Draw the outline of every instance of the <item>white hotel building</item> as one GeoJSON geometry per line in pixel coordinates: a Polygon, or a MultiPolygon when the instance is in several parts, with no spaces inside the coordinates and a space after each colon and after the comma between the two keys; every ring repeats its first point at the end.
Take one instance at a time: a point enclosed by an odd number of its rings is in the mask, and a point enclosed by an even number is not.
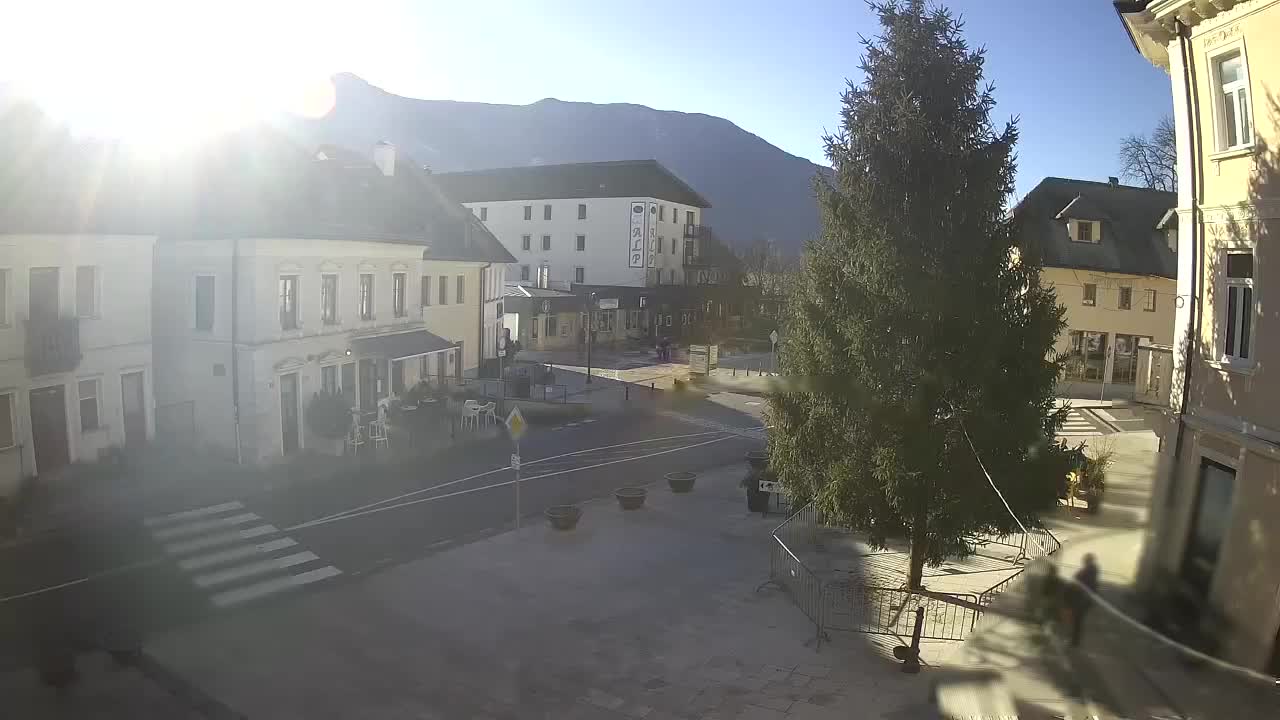
{"type": "Polygon", "coordinates": [[[710,271],[698,265],[701,238],[711,233],[701,224],[709,202],[654,159],[505,168],[438,174],[433,177],[447,194],[470,209],[517,260],[507,267],[506,281],[567,290],[574,284],[633,286],[715,284],[713,279],[697,276],[710,271]]]}

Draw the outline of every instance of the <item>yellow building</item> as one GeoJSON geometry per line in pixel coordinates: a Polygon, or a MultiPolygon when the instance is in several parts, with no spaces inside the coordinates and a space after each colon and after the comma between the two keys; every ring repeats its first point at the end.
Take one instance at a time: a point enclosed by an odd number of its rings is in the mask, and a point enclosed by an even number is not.
{"type": "Polygon", "coordinates": [[[1212,638],[1206,646],[1230,661],[1280,675],[1280,406],[1280,374],[1272,379],[1268,362],[1280,362],[1280,315],[1271,305],[1269,276],[1280,281],[1280,263],[1270,264],[1280,223],[1280,187],[1275,185],[1280,159],[1280,103],[1275,89],[1280,77],[1280,0],[1152,0],[1114,4],[1139,53],[1170,74],[1178,149],[1178,295],[1186,300],[1176,310],[1171,405],[1163,440],[1163,470],[1152,504],[1152,540],[1142,566],[1141,582],[1166,598],[1159,608],[1171,627],[1191,628],[1190,637],[1212,638]]]}
{"type": "Polygon", "coordinates": [[[1067,359],[1064,380],[1067,389],[1080,389],[1080,383],[1114,383],[1132,387],[1138,365],[1138,345],[1142,341],[1164,344],[1172,342],[1176,288],[1175,215],[1171,212],[1177,197],[1172,193],[1121,185],[1113,179],[1107,183],[1051,177],[1043,179],[1015,208],[1021,246],[1038,250],[1043,264],[1042,281],[1055,289],[1059,303],[1066,308],[1066,326],[1054,349],[1067,359]]]}

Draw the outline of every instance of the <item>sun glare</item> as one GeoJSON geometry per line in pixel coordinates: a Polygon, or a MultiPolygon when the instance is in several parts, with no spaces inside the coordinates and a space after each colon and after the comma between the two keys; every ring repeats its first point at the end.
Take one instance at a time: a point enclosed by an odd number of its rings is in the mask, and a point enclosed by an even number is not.
{"type": "Polygon", "coordinates": [[[149,0],[132,2],[55,4],[32,3],[17,12],[21,21],[1,32],[0,43],[8,48],[0,58],[19,94],[31,98],[78,133],[119,137],[131,143],[160,150],[186,147],[222,132],[289,112],[317,116],[332,108],[333,90],[327,76],[333,69],[322,55],[325,41],[296,20],[317,11],[316,4],[227,0],[213,4],[149,0]]]}

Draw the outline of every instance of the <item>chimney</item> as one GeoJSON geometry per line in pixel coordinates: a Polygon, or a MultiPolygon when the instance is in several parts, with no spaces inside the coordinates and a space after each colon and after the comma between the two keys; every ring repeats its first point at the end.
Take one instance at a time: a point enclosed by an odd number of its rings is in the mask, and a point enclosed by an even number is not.
{"type": "Polygon", "coordinates": [[[395,146],[385,141],[381,141],[373,147],[373,161],[384,176],[391,177],[395,175],[395,171],[396,151],[395,146]]]}
{"type": "Polygon", "coordinates": [[[1114,176],[1108,176],[1108,182],[1112,187],[1116,187],[1119,185],[1119,181],[1118,177],[1114,176]]]}

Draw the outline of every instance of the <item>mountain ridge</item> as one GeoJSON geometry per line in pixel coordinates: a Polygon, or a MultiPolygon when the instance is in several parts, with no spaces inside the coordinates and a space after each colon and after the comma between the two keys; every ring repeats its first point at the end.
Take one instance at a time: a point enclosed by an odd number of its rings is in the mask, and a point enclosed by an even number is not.
{"type": "Polygon", "coordinates": [[[580,162],[656,159],[709,199],[713,207],[706,216],[722,239],[730,243],[744,243],[757,238],[771,238],[793,253],[818,231],[818,211],[811,187],[814,176],[825,168],[780,149],[722,116],[657,109],[633,103],[593,103],[547,98],[525,105],[407,98],[386,91],[351,73],[334,75],[336,102],[332,111],[320,119],[296,119],[293,129],[312,143],[333,143],[359,150],[387,140],[437,172],[580,162]]]}

